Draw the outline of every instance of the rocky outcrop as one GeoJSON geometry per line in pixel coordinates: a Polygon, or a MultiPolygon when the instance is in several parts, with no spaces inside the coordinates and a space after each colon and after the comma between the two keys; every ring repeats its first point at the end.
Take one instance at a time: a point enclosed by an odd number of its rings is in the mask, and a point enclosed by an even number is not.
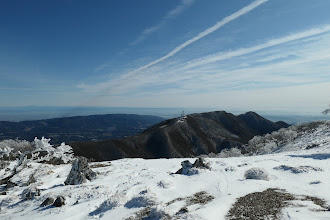
{"type": "Polygon", "coordinates": [[[87,159],[83,157],[79,157],[73,162],[71,170],[67,178],[64,183],[66,184],[64,185],[77,185],[86,182],[86,180],[91,180],[95,178],[96,177],[96,173],[89,168],[87,159]]]}

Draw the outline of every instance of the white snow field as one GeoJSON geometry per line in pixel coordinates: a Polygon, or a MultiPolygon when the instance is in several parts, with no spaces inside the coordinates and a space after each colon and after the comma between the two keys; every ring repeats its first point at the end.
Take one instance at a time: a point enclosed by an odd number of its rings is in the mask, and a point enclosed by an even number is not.
{"type": "MultiPolygon", "coordinates": [[[[216,219],[253,219],[242,216],[231,217],[228,213],[238,199],[254,192],[259,192],[275,188],[295,197],[286,202],[279,215],[275,216],[262,217],[254,219],[295,219],[299,220],[330,219],[330,131],[329,126],[323,126],[301,136],[282,148],[281,152],[262,155],[225,158],[204,158],[210,163],[211,169],[198,169],[190,175],[173,174],[181,168],[181,161],[188,160],[193,163],[197,158],[161,159],[124,159],[108,162],[89,163],[91,169],[97,173],[96,179],[77,185],[63,185],[71,169],[71,164],[57,165],[51,165],[34,162],[30,162],[27,167],[13,177],[11,181],[19,185],[5,190],[2,184],[0,191],[5,192],[0,195],[0,202],[1,208],[0,219],[44,219],[48,220],[81,219],[201,219],[209,220],[216,219]],[[51,206],[39,207],[47,197],[55,198],[62,195],[66,198],[65,205],[58,207],[51,206]],[[27,188],[35,188],[40,189],[40,195],[30,199],[24,199],[27,188]],[[246,171],[252,168],[261,168],[247,177],[256,176],[256,179],[245,179],[246,171]],[[26,187],[27,181],[33,172],[36,182],[26,187]],[[311,143],[318,144],[305,150],[307,145],[311,147],[311,143]]],[[[7,175],[3,168],[0,172],[0,180],[7,175]]],[[[15,162],[11,162],[10,167],[13,167],[15,162]]]]}

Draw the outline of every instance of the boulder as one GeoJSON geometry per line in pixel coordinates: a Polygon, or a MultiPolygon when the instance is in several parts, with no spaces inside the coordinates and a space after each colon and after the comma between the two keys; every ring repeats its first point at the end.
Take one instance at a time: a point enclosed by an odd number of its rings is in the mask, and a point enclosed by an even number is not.
{"type": "Polygon", "coordinates": [[[44,202],[39,206],[41,207],[48,206],[54,204],[54,199],[50,197],[48,197],[48,199],[47,197],[45,201],[44,199],[44,202]]]}
{"type": "Polygon", "coordinates": [[[58,196],[52,205],[53,206],[57,207],[61,207],[61,206],[65,205],[65,197],[61,196],[58,196]]]}
{"type": "Polygon", "coordinates": [[[95,179],[96,175],[96,173],[89,168],[87,159],[83,157],[79,157],[73,162],[71,170],[67,178],[64,183],[66,184],[64,185],[77,185],[86,182],[86,179],[90,180],[95,179]]]}
{"type": "Polygon", "coordinates": [[[175,174],[192,175],[197,174],[199,173],[198,169],[211,169],[211,168],[209,164],[210,163],[206,163],[203,158],[199,157],[194,163],[195,164],[191,164],[188,160],[186,160],[182,162],[181,163],[182,168],[178,170],[175,174]]]}
{"type": "Polygon", "coordinates": [[[198,157],[200,158],[197,158],[193,165],[193,167],[201,169],[201,168],[204,169],[211,169],[210,164],[205,162],[205,161],[202,157],[198,157]]]}

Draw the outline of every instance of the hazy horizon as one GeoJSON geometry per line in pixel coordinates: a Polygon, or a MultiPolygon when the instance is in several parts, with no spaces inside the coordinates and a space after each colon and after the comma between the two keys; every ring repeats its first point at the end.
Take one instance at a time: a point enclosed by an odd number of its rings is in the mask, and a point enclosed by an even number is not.
{"type": "MultiPolygon", "coordinates": [[[[19,107],[0,107],[0,121],[15,121],[38,120],[77,116],[97,115],[104,114],[126,114],[149,115],[162,117],[165,119],[179,117],[183,110],[185,115],[196,113],[215,111],[225,111],[237,115],[254,110],[235,110],[216,108],[142,108],[120,107],[87,107],[79,106],[81,107],[73,106],[23,106],[19,107]]],[[[258,114],[272,121],[284,121],[290,124],[293,124],[301,122],[308,122],[318,120],[330,120],[330,115],[314,114],[306,112],[302,114],[298,112],[284,112],[276,111],[278,112],[264,111],[254,111],[258,114]]]]}

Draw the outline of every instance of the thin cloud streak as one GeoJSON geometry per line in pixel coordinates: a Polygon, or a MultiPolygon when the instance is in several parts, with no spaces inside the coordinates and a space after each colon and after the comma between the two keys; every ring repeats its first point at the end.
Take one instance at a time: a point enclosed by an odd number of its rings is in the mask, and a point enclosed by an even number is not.
{"type": "Polygon", "coordinates": [[[178,46],[173,50],[164,56],[145,65],[135,70],[134,72],[138,72],[156,64],[169,58],[173,56],[179,52],[186,47],[195,42],[216,31],[222,27],[226,24],[234,20],[251,11],[269,0],[256,0],[256,1],[234,13],[226,17],[211,27],[200,33],[196,36],[178,46]]]}
{"type": "Polygon", "coordinates": [[[181,4],[180,4],[175,8],[167,13],[164,17],[158,24],[148,28],[144,29],[139,37],[131,43],[131,45],[135,45],[139,43],[145,39],[151,34],[158,30],[163,26],[170,20],[174,18],[182,13],[193,4],[195,0],[182,0],[181,4]]]}
{"type": "MultiPolygon", "coordinates": [[[[257,0],[246,6],[234,13],[226,17],[211,27],[200,33],[196,36],[176,47],[176,48],[166,55],[145,65],[141,67],[131,71],[123,75],[118,79],[118,83],[114,83],[113,81],[101,83],[97,86],[99,88],[94,88],[91,90],[98,91],[103,90],[103,93],[108,93],[116,89],[122,85],[123,81],[126,82],[133,79],[134,81],[138,77],[137,73],[147,69],[152,66],[161,62],[173,56],[191,44],[216,31],[222,27],[226,24],[246,14],[264,3],[268,2],[270,0],[257,0]]],[[[89,86],[83,85],[79,88],[87,88],[91,86],[89,86]]],[[[176,14],[179,12],[177,11],[174,13],[169,14],[176,14]]]]}
{"type": "MultiPolygon", "coordinates": [[[[316,36],[321,34],[325,34],[330,31],[330,25],[311,29],[272,40],[262,44],[256,45],[251,47],[209,56],[191,61],[187,63],[174,66],[172,64],[156,65],[149,68],[138,75],[131,72],[123,75],[116,79],[94,85],[80,85],[79,87],[87,91],[108,94],[112,93],[117,94],[124,90],[128,90],[140,87],[149,83],[163,84],[170,83],[176,84],[184,81],[183,87],[198,88],[202,81],[215,88],[226,83],[232,87],[231,81],[237,81],[256,79],[265,82],[264,76],[268,76],[270,80],[265,80],[268,82],[280,82],[293,83],[298,81],[293,77],[283,76],[275,78],[271,77],[272,73],[276,68],[278,73],[287,74],[289,69],[294,73],[307,74],[305,83],[316,77],[312,75],[308,77],[310,66],[315,62],[329,59],[329,49],[330,47],[327,35],[316,36]],[[214,61],[229,60],[252,52],[258,52],[259,55],[246,61],[250,65],[240,67],[235,70],[225,70],[214,61]],[[257,66],[250,66],[252,59],[252,63],[266,61],[261,59],[269,58],[266,54],[271,54],[272,58],[281,57],[289,57],[291,55],[297,56],[292,60],[284,60],[276,64],[257,66]],[[303,45],[293,45],[280,49],[275,46],[283,47],[283,44],[296,41],[303,42],[303,45]],[[272,49],[266,53],[259,50],[262,49],[272,49]],[[313,38],[313,41],[306,41],[305,38],[313,38]],[[190,79],[195,79],[194,83],[190,83],[190,79]],[[227,79],[228,74],[233,77],[227,79]],[[213,62],[213,65],[205,65],[213,62]],[[158,72],[163,74],[154,74],[158,72]],[[246,76],[247,72],[251,73],[246,76]]],[[[326,68],[319,65],[316,69],[320,70],[326,68]]]]}
{"type": "Polygon", "coordinates": [[[209,55],[203,58],[198,58],[200,59],[193,60],[186,64],[184,69],[187,69],[203,65],[208,64],[219,61],[236,57],[252,53],[260,50],[279,45],[309,37],[315,36],[316,35],[325,33],[330,31],[330,25],[326,25],[326,26],[320,28],[316,28],[302,32],[301,32],[280,38],[274,39],[262,44],[247,48],[240,49],[233,51],[217,54],[209,55]]]}

